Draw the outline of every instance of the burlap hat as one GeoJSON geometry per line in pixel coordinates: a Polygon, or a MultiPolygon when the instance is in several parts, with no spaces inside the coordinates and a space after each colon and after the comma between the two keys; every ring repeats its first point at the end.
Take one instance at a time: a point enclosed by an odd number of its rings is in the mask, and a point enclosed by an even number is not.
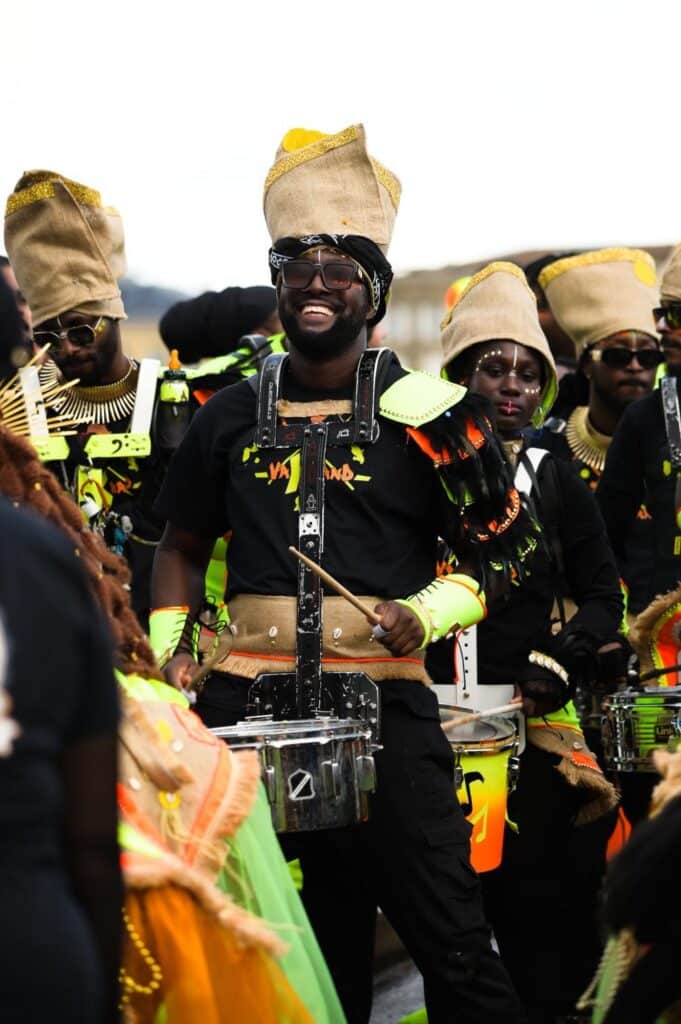
{"type": "Polygon", "coordinates": [[[399,180],[367,152],[364,128],[360,125],[353,125],[334,135],[300,129],[291,129],[282,140],[264,185],[264,209],[267,226],[273,242],[284,237],[304,237],[322,233],[358,235],[371,239],[385,252],[388,248],[399,203],[401,188],[399,180]]]}
{"type": "Polygon", "coordinates": [[[660,297],[662,301],[671,302],[681,302],[681,244],[675,247],[666,266],[661,279],[660,288],[660,297]]]}
{"type": "Polygon", "coordinates": [[[477,344],[494,340],[507,340],[514,341],[536,352],[540,357],[545,370],[545,382],[541,393],[540,404],[533,417],[534,426],[540,426],[554,401],[557,390],[556,367],[548,342],[540,326],[535,295],[528,285],[523,271],[513,263],[498,261],[485,267],[470,279],[457,302],[445,317],[441,324],[442,364],[443,370],[455,359],[477,344]]]}
{"type": "Polygon", "coordinates": [[[586,347],[620,331],[639,331],[655,336],[655,327],[652,312],[658,301],[655,264],[653,258],[644,250],[624,248],[610,248],[584,253],[558,260],[543,269],[538,279],[556,320],[574,343],[579,354],[586,347]]]}
{"type": "Polygon", "coordinates": [[[91,314],[123,319],[125,312],[117,282],[126,269],[122,220],[115,210],[103,206],[99,192],[50,171],[33,171],[24,173],[7,202],[5,218],[5,246],[20,288],[27,300],[35,324],[39,324],[69,310],[77,310],[91,314]]]}

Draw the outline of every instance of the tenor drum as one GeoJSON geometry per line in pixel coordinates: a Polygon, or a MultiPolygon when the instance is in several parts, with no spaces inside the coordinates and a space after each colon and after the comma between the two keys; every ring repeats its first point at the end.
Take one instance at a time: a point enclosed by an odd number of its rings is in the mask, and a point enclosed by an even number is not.
{"type": "Polygon", "coordinates": [[[670,740],[681,735],[681,687],[663,687],[639,691],[627,690],[610,695],[603,700],[602,731],[604,757],[608,767],[621,772],[654,772],[652,753],[655,749],[666,748],[670,740]]]}
{"type": "Polygon", "coordinates": [[[328,717],[290,721],[273,721],[270,715],[242,721],[231,727],[212,728],[211,733],[225,740],[232,749],[256,749],[261,757],[263,779],[270,803],[274,828],[278,832],[296,832],[346,827],[368,819],[368,796],[375,788],[375,769],[370,728],[361,721],[328,717]]]}
{"type": "MultiPolygon", "coordinates": [[[[483,720],[469,723],[447,734],[455,759],[455,783],[458,799],[464,813],[473,828],[471,839],[471,863],[478,872],[493,870],[501,864],[508,795],[515,787],[518,770],[518,733],[514,723],[504,718],[493,717],[483,720]]],[[[466,713],[470,710],[440,705],[441,720],[448,721],[458,713],[466,713]]]]}

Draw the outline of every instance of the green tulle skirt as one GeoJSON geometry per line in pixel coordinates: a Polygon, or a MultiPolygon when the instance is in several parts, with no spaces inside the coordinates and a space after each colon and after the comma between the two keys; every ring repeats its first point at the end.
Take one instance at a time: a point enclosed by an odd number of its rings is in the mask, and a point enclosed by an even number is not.
{"type": "Polygon", "coordinates": [[[229,859],[218,881],[219,886],[237,902],[266,921],[289,946],[289,951],[279,962],[289,982],[307,1008],[316,1024],[345,1024],[345,1017],[328,970],[297,892],[272,826],[269,806],[264,789],[261,784],[253,811],[239,829],[235,839],[231,840],[229,859]]]}

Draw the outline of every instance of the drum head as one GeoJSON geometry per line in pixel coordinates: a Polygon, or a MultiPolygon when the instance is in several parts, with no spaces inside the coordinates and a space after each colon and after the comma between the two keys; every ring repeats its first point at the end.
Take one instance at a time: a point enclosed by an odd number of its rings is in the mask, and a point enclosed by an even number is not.
{"type": "MultiPolygon", "coordinates": [[[[462,747],[475,747],[479,749],[489,748],[495,750],[511,745],[515,740],[517,730],[513,722],[501,717],[493,717],[468,723],[458,728],[449,728],[446,735],[453,748],[462,747]]],[[[457,716],[471,713],[471,709],[465,709],[444,705],[440,705],[440,716],[443,723],[453,721],[457,716]]]]}

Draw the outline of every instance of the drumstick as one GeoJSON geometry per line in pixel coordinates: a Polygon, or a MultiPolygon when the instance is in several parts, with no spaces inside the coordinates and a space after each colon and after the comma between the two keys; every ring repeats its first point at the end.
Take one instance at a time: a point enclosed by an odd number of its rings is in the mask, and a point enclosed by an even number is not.
{"type": "Polygon", "coordinates": [[[301,561],[341,596],[368,618],[375,625],[381,625],[382,621],[380,616],[356,597],[355,595],[340,583],[324,569],[293,546],[289,546],[289,550],[301,561]]]}
{"type": "Polygon", "coordinates": [[[464,725],[492,716],[507,714],[522,709],[522,702],[519,698],[510,703],[483,711],[469,714],[465,714],[461,717],[452,719],[443,724],[442,728],[446,732],[458,727],[464,725]]]}

